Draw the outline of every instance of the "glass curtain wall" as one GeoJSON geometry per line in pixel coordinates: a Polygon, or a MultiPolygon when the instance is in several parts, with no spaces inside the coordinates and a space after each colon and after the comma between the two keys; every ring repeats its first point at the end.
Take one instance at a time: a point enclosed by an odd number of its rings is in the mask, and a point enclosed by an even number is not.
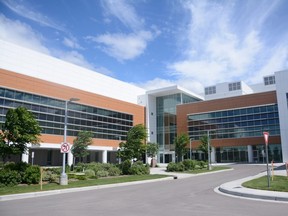
{"type": "MultiPolygon", "coordinates": [[[[68,103],[68,114],[67,135],[72,136],[77,136],[78,132],[82,130],[93,132],[94,138],[117,140],[126,140],[127,132],[133,125],[133,115],[100,108],[73,103],[68,103]]],[[[42,129],[42,134],[48,134],[63,135],[64,131],[65,101],[34,94],[27,93],[5,88],[0,88],[0,123],[5,121],[5,116],[9,108],[15,108],[21,106],[25,107],[34,114],[42,129]]]]}
{"type": "Polygon", "coordinates": [[[194,102],[199,100],[188,95],[181,93],[176,93],[178,94],[169,95],[156,98],[157,126],[157,142],[160,148],[159,151],[160,157],[158,162],[163,163],[167,163],[173,161],[172,153],[175,149],[174,140],[177,135],[177,126],[176,111],[176,107],[178,104],[189,103],[194,102]]]}

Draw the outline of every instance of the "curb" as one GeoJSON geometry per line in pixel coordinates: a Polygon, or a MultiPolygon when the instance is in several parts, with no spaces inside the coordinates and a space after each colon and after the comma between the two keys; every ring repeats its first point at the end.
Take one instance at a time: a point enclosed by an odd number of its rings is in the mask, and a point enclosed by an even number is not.
{"type": "MultiPolygon", "coordinates": [[[[236,196],[249,198],[258,199],[268,200],[279,201],[283,201],[288,202],[288,197],[283,197],[275,195],[262,195],[249,193],[241,192],[234,191],[223,188],[220,186],[218,189],[220,192],[236,196]]],[[[256,189],[255,191],[257,191],[256,189]]]]}
{"type": "Polygon", "coordinates": [[[246,198],[250,198],[263,200],[278,201],[288,202],[288,193],[286,192],[271,191],[265,190],[260,190],[247,188],[242,186],[242,182],[243,183],[250,180],[263,176],[263,173],[255,176],[245,178],[230,182],[225,183],[219,186],[218,189],[220,192],[231,195],[246,198]]]}

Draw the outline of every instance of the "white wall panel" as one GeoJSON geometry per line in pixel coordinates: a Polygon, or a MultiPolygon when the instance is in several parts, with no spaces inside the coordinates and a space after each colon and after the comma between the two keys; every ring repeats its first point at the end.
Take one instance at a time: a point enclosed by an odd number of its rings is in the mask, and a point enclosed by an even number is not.
{"type": "Polygon", "coordinates": [[[0,40],[0,68],[30,76],[55,83],[75,88],[94,93],[113,98],[137,104],[137,96],[145,94],[145,90],[135,86],[96,72],[61,60],[47,55],[0,40]]]}

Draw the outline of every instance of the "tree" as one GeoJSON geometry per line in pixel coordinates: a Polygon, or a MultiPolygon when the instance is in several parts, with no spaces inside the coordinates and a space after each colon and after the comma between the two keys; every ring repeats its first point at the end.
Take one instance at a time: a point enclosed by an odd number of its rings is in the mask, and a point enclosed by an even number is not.
{"type": "Polygon", "coordinates": [[[186,154],[187,150],[187,143],[189,143],[189,136],[186,134],[181,134],[177,136],[174,141],[175,147],[175,152],[176,154],[178,159],[176,160],[178,161],[182,160],[184,154],[186,154]]]}
{"type": "Polygon", "coordinates": [[[121,142],[119,145],[121,151],[118,152],[118,157],[120,157],[122,161],[129,160],[136,158],[137,160],[141,159],[142,155],[145,153],[146,149],[144,142],[147,137],[147,132],[145,126],[141,124],[138,124],[133,127],[128,131],[127,136],[127,141],[125,142],[121,142]]]}
{"type": "Polygon", "coordinates": [[[208,157],[208,136],[206,135],[202,136],[200,139],[200,143],[201,143],[198,148],[198,150],[202,151],[204,153],[206,160],[208,157]]]}
{"type": "Polygon", "coordinates": [[[156,164],[155,156],[158,154],[159,150],[159,145],[156,143],[147,143],[147,156],[152,158],[151,162],[151,166],[154,167],[156,164]]]}
{"type": "Polygon", "coordinates": [[[75,158],[79,157],[81,161],[82,161],[85,156],[89,155],[88,148],[88,146],[92,144],[93,142],[93,133],[88,131],[80,131],[75,139],[74,138],[72,149],[71,147],[71,151],[73,155],[75,158]]]}
{"type": "Polygon", "coordinates": [[[2,126],[2,130],[0,150],[4,152],[4,157],[10,154],[19,155],[21,159],[23,153],[28,149],[27,145],[28,143],[33,144],[39,144],[40,140],[39,138],[41,130],[41,128],[39,125],[32,112],[28,111],[25,107],[19,107],[15,109],[9,109],[6,115],[6,121],[2,126]]]}

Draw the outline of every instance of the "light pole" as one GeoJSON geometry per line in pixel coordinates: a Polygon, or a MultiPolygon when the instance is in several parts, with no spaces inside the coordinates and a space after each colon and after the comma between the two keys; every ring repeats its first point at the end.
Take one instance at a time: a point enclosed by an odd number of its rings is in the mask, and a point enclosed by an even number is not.
{"type": "MultiPolygon", "coordinates": [[[[67,141],[67,117],[68,103],[75,101],[79,101],[81,99],[75,98],[70,98],[70,99],[65,101],[65,112],[64,129],[64,143],[68,142],[67,141]]],[[[63,153],[62,171],[62,172],[60,176],[60,185],[68,185],[68,180],[67,175],[65,171],[65,165],[66,157],[66,153],[63,153]]]]}
{"type": "Polygon", "coordinates": [[[208,129],[207,133],[207,137],[208,149],[208,170],[211,170],[211,166],[210,151],[210,143],[209,132],[210,132],[208,129]]]}
{"type": "Polygon", "coordinates": [[[192,147],[191,149],[192,145],[192,140],[195,140],[192,138],[189,139],[190,143],[190,161],[192,158],[192,147]]]}

